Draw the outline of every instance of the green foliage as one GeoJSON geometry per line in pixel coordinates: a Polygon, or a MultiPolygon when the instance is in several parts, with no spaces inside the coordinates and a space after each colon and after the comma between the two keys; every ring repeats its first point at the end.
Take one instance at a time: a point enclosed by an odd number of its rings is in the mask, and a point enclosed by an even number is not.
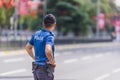
{"type": "Polygon", "coordinates": [[[3,28],[4,25],[10,25],[10,18],[13,14],[14,10],[14,8],[6,9],[5,7],[1,7],[3,8],[0,8],[0,26],[1,24],[3,28]]]}
{"type": "MultiPolygon", "coordinates": [[[[89,26],[93,26],[91,27],[95,28],[95,24],[96,24],[95,20],[93,20],[93,16],[96,16],[97,4],[96,6],[97,1],[96,3],[97,0],[47,0],[47,13],[51,13],[55,15],[57,19],[57,30],[64,33],[65,34],[67,34],[67,32],[72,31],[76,34],[74,35],[85,34],[87,33],[87,27],[89,26]]],[[[24,29],[37,30],[41,28],[42,28],[42,23],[41,25],[43,18],[43,13],[41,12],[39,12],[39,9],[43,9],[43,5],[40,5],[39,8],[35,17],[32,17],[30,13],[27,15],[23,15],[19,16],[19,19],[18,24],[24,27],[22,28],[24,29]]],[[[14,8],[8,9],[7,9],[3,6],[4,7],[0,8],[0,25],[10,25],[10,21],[9,20],[11,16],[12,16],[14,12],[14,8]]],[[[101,12],[104,12],[106,14],[113,13],[117,12],[116,11],[114,4],[110,3],[109,4],[109,0],[100,0],[101,2],[100,9],[101,7],[101,12]]]]}
{"type": "Polygon", "coordinates": [[[79,2],[75,0],[56,0],[58,1],[54,0],[50,0],[49,2],[48,0],[48,12],[51,13],[55,14],[57,18],[58,26],[57,24],[57,29],[65,34],[69,31],[73,31],[76,35],[79,35],[80,31],[82,33],[86,33],[86,28],[87,24],[85,23],[90,23],[89,16],[90,15],[86,12],[87,8],[86,10],[87,6],[86,7],[85,3],[79,2]],[[53,5],[55,6],[52,6],[53,5]],[[53,10],[55,11],[52,11],[53,10]]]}
{"type": "Polygon", "coordinates": [[[19,24],[22,25],[23,29],[28,29],[33,31],[38,30],[41,28],[42,28],[42,23],[41,25],[42,21],[42,18],[41,20],[42,15],[41,18],[39,15],[41,14],[36,13],[38,14],[34,17],[33,18],[30,14],[26,15],[23,15],[19,16],[19,24]]]}
{"type": "MultiPolygon", "coordinates": [[[[87,26],[91,25],[94,29],[95,28],[95,24],[96,24],[95,20],[91,19],[94,17],[92,16],[96,16],[97,5],[96,0],[90,0],[92,1],[88,0],[49,0],[48,3],[48,13],[52,13],[56,15],[57,19],[57,29],[62,32],[66,34],[68,31],[72,31],[77,35],[79,35],[79,33],[85,34],[87,31],[87,26]]],[[[105,14],[117,12],[112,8],[114,7],[110,6],[109,0],[101,0],[101,6],[100,4],[101,10],[101,12],[104,12],[105,14]]]]}

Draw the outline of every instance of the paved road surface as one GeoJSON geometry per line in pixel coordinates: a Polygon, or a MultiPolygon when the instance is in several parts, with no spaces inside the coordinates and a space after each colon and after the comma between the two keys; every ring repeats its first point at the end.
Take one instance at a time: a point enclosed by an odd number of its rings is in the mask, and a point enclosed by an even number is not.
{"type": "MultiPolygon", "coordinates": [[[[111,45],[108,46],[107,44],[103,46],[95,46],[91,44],[90,46],[89,43],[87,47],[73,47],[75,48],[57,50],[56,53],[56,60],[57,66],[55,74],[55,80],[120,80],[120,44],[116,45],[111,45]]],[[[31,58],[28,57],[27,54],[23,53],[21,53],[17,54],[4,56],[0,56],[0,80],[33,80],[31,69],[31,62],[32,62],[31,58]]]]}

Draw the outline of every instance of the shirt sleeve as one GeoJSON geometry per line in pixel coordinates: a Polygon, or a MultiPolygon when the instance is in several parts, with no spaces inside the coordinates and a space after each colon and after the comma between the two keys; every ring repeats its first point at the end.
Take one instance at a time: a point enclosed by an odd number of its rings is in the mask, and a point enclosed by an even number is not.
{"type": "Polygon", "coordinates": [[[34,33],[29,41],[30,44],[33,45],[34,45],[34,33]]]}
{"type": "Polygon", "coordinates": [[[54,37],[53,36],[49,36],[45,39],[45,43],[48,44],[53,45],[54,43],[54,37]]]}

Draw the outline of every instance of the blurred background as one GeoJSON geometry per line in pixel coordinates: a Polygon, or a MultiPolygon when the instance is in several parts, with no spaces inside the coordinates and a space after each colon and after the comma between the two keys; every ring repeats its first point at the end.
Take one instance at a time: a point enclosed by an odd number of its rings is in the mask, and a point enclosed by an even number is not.
{"type": "Polygon", "coordinates": [[[119,55],[120,49],[120,1],[118,0],[0,0],[0,62],[1,60],[0,65],[1,65],[0,70],[0,79],[3,80],[11,79],[12,80],[33,80],[31,68],[31,61],[32,61],[27,55],[24,49],[25,45],[35,31],[39,30],[42,28],[42,24],[41,24],[43,19],[46,14],[51,13],[55,15],[57,19],[57,26],[54,32],[56,36],[55,42],[56,46],[56,62],[58,66],[56,69],[55,76],[55,80],[119,80],[120,68],[119,55]]]}

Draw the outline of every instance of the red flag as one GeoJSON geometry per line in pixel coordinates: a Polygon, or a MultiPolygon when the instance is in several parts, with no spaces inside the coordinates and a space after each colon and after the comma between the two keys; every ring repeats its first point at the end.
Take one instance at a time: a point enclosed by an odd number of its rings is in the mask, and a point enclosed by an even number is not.
{"type": "Polygon", "coordinates": [[[11,3],[10,3],[13,8],[15,5],[15,0],[12,0],[11,3]]]}
{"type": "Polygon", "coordinates": [[[30,13],[33,19],[36,15],[37,11],[36,10],[32,10],[30,13]]]}
{"type": "Polygon", "coordinates": [[[4,4],[4,0],[0,0],[0,9],[4,4]]]}
{"type": "Polygon", "coordinates": [[[8,10],[9,9],[13,7],[15,3],[15,0],[9,0],[6,2],[6,6],[8,10]]]}
{"type": "Polygon", "coordinates": [[[28,3],[29,7],[33,10],[36,10],[38,7],[40,3],[40,0],[29,0],[28,3]]]}
{"type": "Polygon", "coordinates": [[[24,15],[28,14],[28,0],[19,0],[18,11],[19,16],[20,15],[24,15]]]}
{"type": "Polygon", "coordinates": [[[3,6],[2,1],[0,1],[0,8],[3,6]]]}

